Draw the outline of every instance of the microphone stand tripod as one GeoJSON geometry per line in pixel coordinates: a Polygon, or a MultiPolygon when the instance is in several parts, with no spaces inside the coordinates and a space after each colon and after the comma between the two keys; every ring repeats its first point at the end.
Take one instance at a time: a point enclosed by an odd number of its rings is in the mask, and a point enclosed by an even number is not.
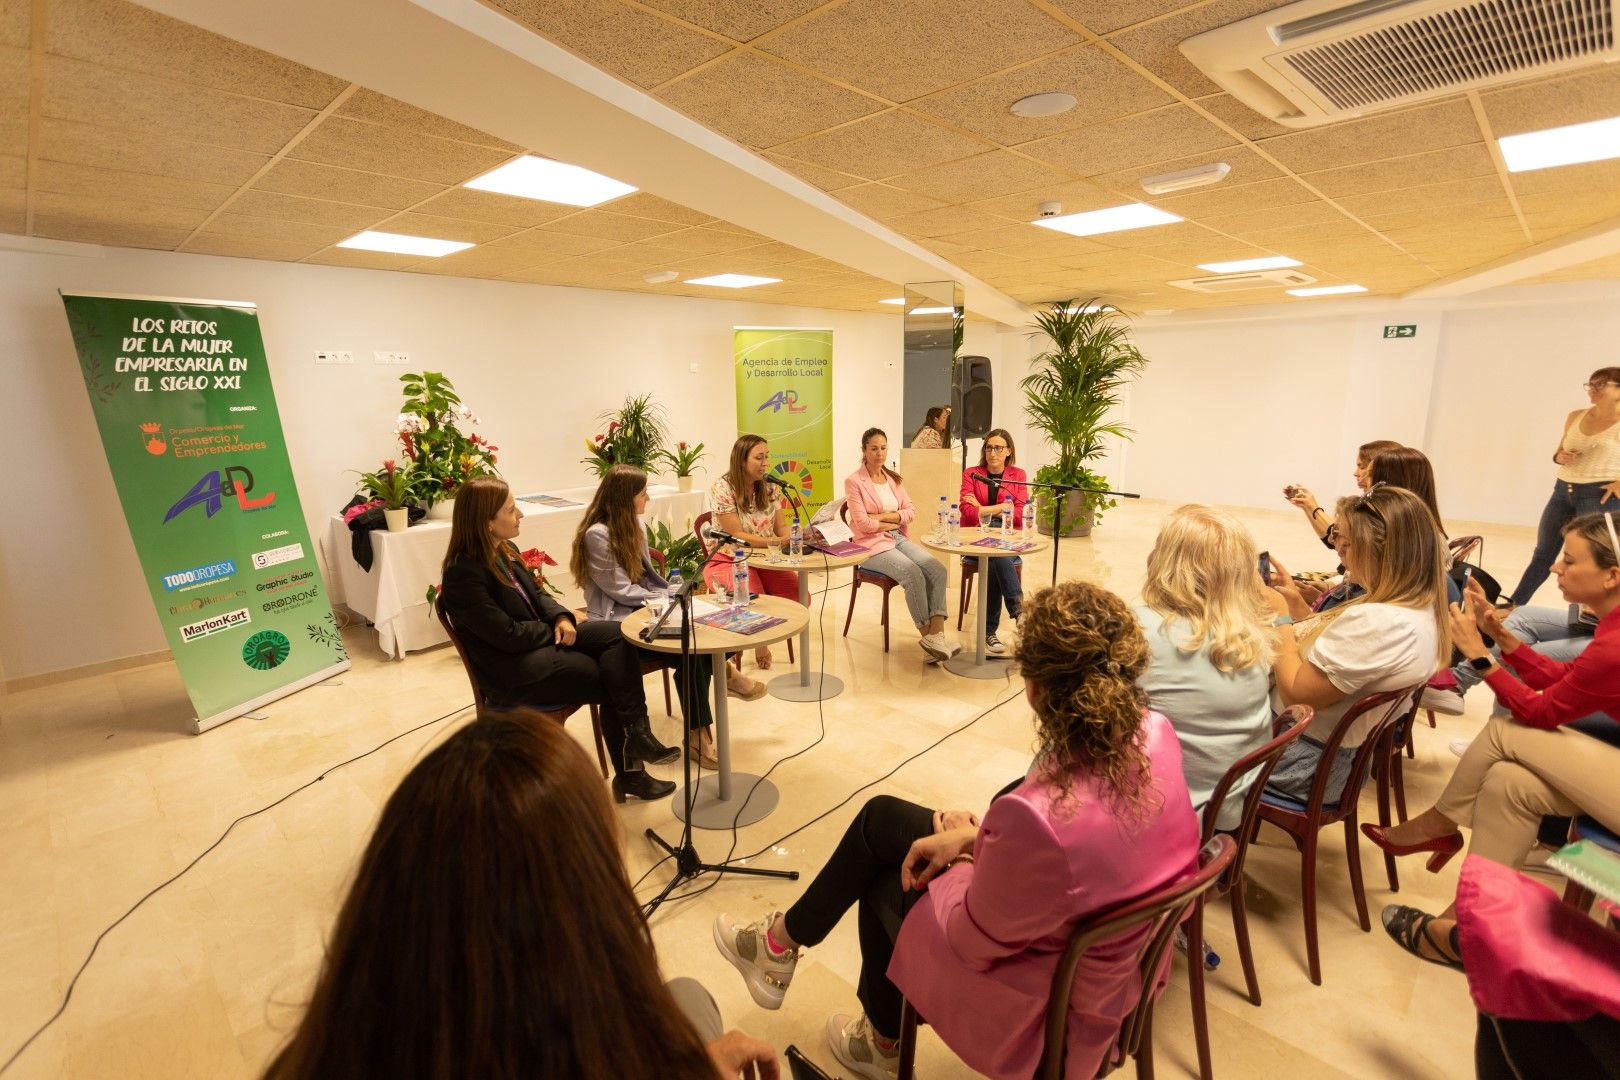
{"type": "MultiPolygon", "coordinates": [[[[658,619],[644,632],[647,640],[654,640],[672,610],[678,607],[681,613],[681,649],[683,684],[683,707],[682,726],[686,731],[682,741],[684,819],[677,845],[670,845],[652,827],[645,830],[646,837],[676,860],[674,874],[660,893],[643,906],[644,919],[649,918],[680,883],[695,879],[705,873],[736,874],[797,880],[800,872],[733,866],[728,863],[707,863],[702,861],[693,843],[692,824],[695,789],[692,777],[692,754],[686,749],[690,734],[690,718],[686,716],[686,703],[693,700],[693,637],[692,592],[706,567],[723,548],[722,544],[694,573],[692,580],[684,582],[658,619]]],[[[722,671],[718,677],[723,680],[726,661],[723,653],[718,654],[722,671]]],[[[725,693],[723,681],[717,692],[725,693]]]]}

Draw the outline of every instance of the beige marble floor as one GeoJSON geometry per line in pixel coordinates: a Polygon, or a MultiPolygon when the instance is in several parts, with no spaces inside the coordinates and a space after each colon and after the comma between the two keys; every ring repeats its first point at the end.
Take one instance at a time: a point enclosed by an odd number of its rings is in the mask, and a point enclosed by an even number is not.
{"type": "MultiPolygon", "coordinates": [[[[443,648],[389,663],[363,626],[346,630],[354,670],[200,737],[182,733],[191,714],[172,664],[0,697],[0,1062],[50,1016],[97,935],[157,884],[196,864],[105,936],[61,1018],[20,1057],[7,1077],[232,1077],[256,1074],[296,1021],[348,876],[386,794],[427,747],[468,718],[468,687],[453,652],[443,648]],[[231,821],[317,781],[240,825],[200,860],[231,821]],[[333,767],[396,735],[399,740],[351,765],[333,767]]],[[[875,590],[863,591],[850,637],[839,637],[848,596],[846,572],[835,576],[822,619],[828,666],[849,688],[822,708],[767,699],[733,708],[735,760],[756,771],[826,735],[818,747],[776,769],[783,803],[767,820],[739,831],[737,852],[767,848],[754,865],[815,871],[862,799],[881,790],[932,805],[982,808],[991,794],[1025,767],[1031,744],[1029,715],[1012,681],[968,681],[923,664],[911,632],[897,631],[892,653],[881,653],[875,590]],[[887,772],[908,755],[961,727],[938,747],[804,831],[768,846],[887,772]]],[[[1435,1077],[1471,1076],[1472,1012],[1462,977],[1406,958],[1378,930],[1364,935],[1355,924],[1339,831],[1329,830],[1321,847],[1323,987],[1312,987],[1304,972],[1297,855],[1281,834],[1265,830],[1250,858],[1252,926],[1265,1005],[1252,1008],[1244,997],[1225,904],[1211,910],[1209,939],[1227,961],[1208,983],[1216,1070],[1224,1076],[1435,1077]]],[[[712,988],[729,1022],[782,1046],[795,1042],[834,1072],[820,1032],[829,1011],[853,1008],[857,955],[852,918],[802,963],[786,1009],[758,1010],[709,940],[716,911],[755,913],[791,903],[798,884],[728,878],[699,897],[660,909],[652,923],[665,973],[695,975],[712,988]]],[[[1168,504],[1144,502],[1118,508],[1092,538],[1065,542],[1061,570],[1136,597],[1146,553],[1168,504]]],[[[1406,770],[1413,805],[1426,806],[1451,772],[1446,740],[1476,730],[1489,708],[1488,694],[1476,693],[1465,716],[1418,729],[1418,757],[1406,770]]],[[[1330,561],[1293,510],[1242,512],[1261,543],[1293,569],[1322,568],[1330,561]]],[[[1181,961],[1154,1022],[1162,1075],[1184,1075],[1195,1062],[1181,961]]],[[[625,858],[636,877],[655,861],[643,829],[674,833],[667,802],[624,807],[625,858]]],[[[1487,527],[1487,569],[1512,581],[1529,553],[1529,529],[1487,527]]],[[[1406,859],[1400,900],[1438,909],[1454,885],[1455,865],[1436,878],[1406,859]]],[[[929,1079],[972,1075],[930,1033],[923,1036],[919,1069],[929,1079]]],[[[1378,862],[1363,844],[1373,911],[1390,899],[1378,862]]],[[[700,853],[718,859],[732,846],[729,833],[699,832],[700,853]]],[[[1047,581],[1045,557],[1026,567],[1026,583],[1047,581]]],[[[676,722],[658,718],[660,734],[673,742],[676,722]]],[[[641,891],[654,893],[665,878],[659,868],[641,891]]]]}

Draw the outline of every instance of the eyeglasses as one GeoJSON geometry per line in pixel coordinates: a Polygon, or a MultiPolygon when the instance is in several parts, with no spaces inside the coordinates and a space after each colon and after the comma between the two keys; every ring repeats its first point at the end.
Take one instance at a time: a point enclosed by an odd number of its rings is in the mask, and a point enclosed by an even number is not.
{"type": "Polygon", "coordinates": [[[1596,380],[1583,383],[1582,388],[1589,391],[1598,391],[1609,385],[1616,385],[1612,380],[1596,380]]]}
{"type": "Polygon", "coordinates": [[[1009,450],[1009,447],[1005,445],[989,444],[985,444],[984,449],[987,452],[1005,452],[1009,450]]]}

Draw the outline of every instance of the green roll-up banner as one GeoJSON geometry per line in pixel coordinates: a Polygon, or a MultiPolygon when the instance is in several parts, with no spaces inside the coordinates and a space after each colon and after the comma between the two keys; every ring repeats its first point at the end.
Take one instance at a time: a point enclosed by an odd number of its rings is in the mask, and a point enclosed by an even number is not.
{"type": "Polygon", "coordinates": [[[293,480],[255,307],[252,303],[62,292],[68,320],[114,482],[159,619],[196,712],[194,731],[201,732],[350,667],[326,594],[293,480]]]}
{"type": "Polygon", "coordinates": [[[840,494],[836,479],[832,474],[832,331],[827,329],[735,327],[734,344],[738,433],[755,433],[766,439],[770,446],[771,472],[797,488],[810,514],[840,494]]]}

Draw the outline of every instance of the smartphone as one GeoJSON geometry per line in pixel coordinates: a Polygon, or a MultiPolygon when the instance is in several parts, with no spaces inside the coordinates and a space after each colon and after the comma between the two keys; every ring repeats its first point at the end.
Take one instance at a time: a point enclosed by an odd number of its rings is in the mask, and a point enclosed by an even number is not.
{"type": "Polygon", "coordinates": [[[1286,497],[1292,498],[1298,494],[1300,486],[1296,484],[1287,484],[1283,490],[1286,497]]]}
{"type": "Polygon", "coordinates": [[[784,1056],[787,1060],[792,1080],[834,1080],[831,1076],[817,1066],[795,1045],[790,1045],[786,1048],[784,1056]]]}
{"type": "Polygon", "coordinates": [[[1270,581],[1271,569],[1269,551],[1259,553],[1259,571],[1262,581],[1269,585],[1270,581]]]}

